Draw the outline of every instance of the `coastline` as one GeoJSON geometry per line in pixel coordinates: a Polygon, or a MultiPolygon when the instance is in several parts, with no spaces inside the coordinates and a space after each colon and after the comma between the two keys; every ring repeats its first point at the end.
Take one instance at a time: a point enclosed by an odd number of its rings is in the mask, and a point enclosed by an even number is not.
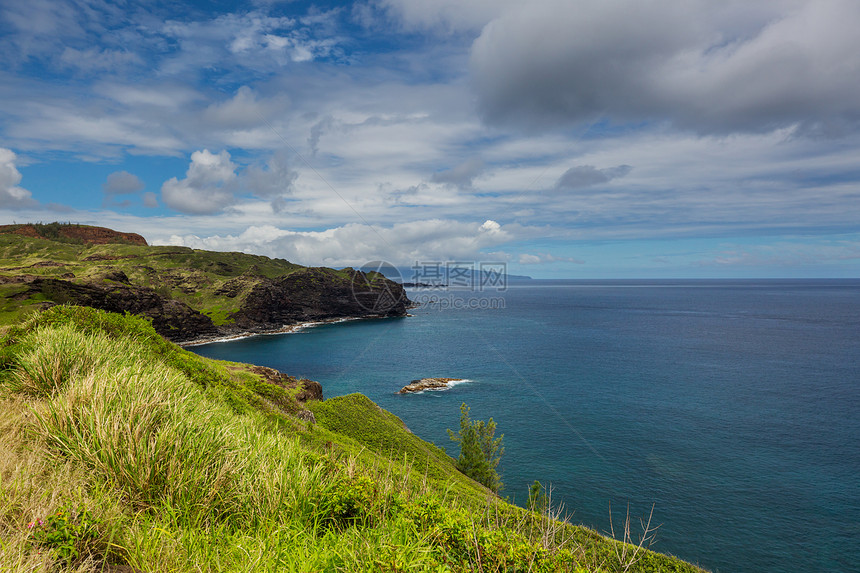
{"type": "Polygon", "coordinates": [[[215,343],[230,342],[246,338],[258,336],[267,336],[296,333],[306,329],[322,325],[339,323],[351,321],[385,318],[393,318],[382,316],[362,316],[358,317],[342,317],[301,322],[276,328],[250,331],[242,331],[234,333],[208,337],[204,337],[182,342],[176,342],[177,345],[183,348],[215,343]]]}

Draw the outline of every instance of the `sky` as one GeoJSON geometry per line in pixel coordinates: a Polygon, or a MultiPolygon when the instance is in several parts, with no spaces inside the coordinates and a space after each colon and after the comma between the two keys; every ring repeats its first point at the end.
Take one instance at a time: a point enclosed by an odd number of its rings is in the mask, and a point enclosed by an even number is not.
{"type": "Polygon", "coordinates": [[[84,0],[0,0],[0,223],[61,221],[99,225],[141,234],[151,243],[260,254],[308,265],[356,266],[380,259],[405,268],[417,263],[504,262],[509,272],[541,278],[729,278],[860,277],[860,2],[849,0],[370,0],[355,2],[254,1],[156,2],[84,0]]]}

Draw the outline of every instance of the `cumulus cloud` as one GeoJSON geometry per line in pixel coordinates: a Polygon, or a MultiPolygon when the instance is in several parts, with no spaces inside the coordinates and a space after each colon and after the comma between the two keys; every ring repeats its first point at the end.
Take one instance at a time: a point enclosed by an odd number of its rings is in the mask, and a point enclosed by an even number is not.
{"type": "Polygon", "coordinates": [[[172,235],[162,243],[180,245],[213,250],[250,252],[288,259],[299,264],[359,267],[369,261],[382,260],[398,265],[408,266],[419,260],[461,261],[485,259],[482,250],[512,240],[515,235],[491,219],[481,224],[437,219],[392,224],[388,227],[374,227],[358,224],[350,224],[321,231],[291,231],[268,225],[249,226],[240,235],[214,235],[206,237],[195,235],[172,235]]]}
{"type": "Polygon", "coordinates": [[[237,188],[236,164],[232,162],[230,154],[225,150],[216,155],[205,149],[192,153],[190,164],[184,179],[171,178],[162,185],[162,198],[167,206],[181,212],[191,214],[213,214],[236,202],[234,193],[237,188]]]}
{"type": "MultiPolygon", "coordinates": [[[[230,153],[223,149],[218,155],[206,149],[192,153],[190,164],[184,179],[172,178],[163,184],[161,190],[162,199],[169,208],[185,213],[197,215],[214,214],[238,203],[242,197],[252,196],[269,201],[272,209],[276,213],[282,211],[286,205],[284,197],[291,194],[298,173],[289,167],[284,154],[276,154],[263,163],[262,161],[243,168],[232,161],[230,153]]],[[[146,206],[158,206],[154,197],[145,197],[146,206]]]]}
{"type": "Polygon", "coordinates": [[[431,177],[431,182],[438,183],[465,188],[470,188],[475,178],[479,176],[484,170],[485,166],[483,161],[477,158],[472,158],[452,168],[434,173],[431,177]]]}
{"type": "Polygon", "coordinates": [[[510,7],[486,25],[472,46],[471,67],[481,112],[487,121],[538,128],[604,119],[617,123],[662,121],[701,133],[766,132],[786,126],[831,133],[833,126],[860,123],[860,39],[854,23],[860,20],[860,4],[852,0],[784,0],[717,3],[702,0],[641,2],[637,0],[584,0],[573,7],[567,0],[540,0],[510,7]]]}
{"type": "Polygon", "coordinates": [[[0,147],[0,207],[20,208],[35,205],[36,203],[32,198],[31,192],[17,185],[22,181],[22,176],[15,164],[16,158],[16,154],[9,149],[0,147]]]}
{"type": "Polygon", "coordinates": [[[603,184],[607,183],[613,179],[626,176],[633,168],[628,165],[622,165],[610,168],[598,169],[591,165],[583,165],[569,168],[559,179],[555,184],[556,189],[565,189],[574,190],[603,184]]]}

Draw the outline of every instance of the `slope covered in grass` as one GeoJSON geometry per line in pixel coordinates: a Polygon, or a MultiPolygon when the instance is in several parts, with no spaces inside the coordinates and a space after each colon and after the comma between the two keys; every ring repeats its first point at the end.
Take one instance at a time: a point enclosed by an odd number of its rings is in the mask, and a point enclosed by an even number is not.
{"type": "MultiPolygon", "coordinates": [[[[102,244],[73,243],[13,234],[0,234],[0,276],[15,277],[25,275],[46,279],[64,280],[77,284],[97,282],[103,286],[128,284],[152,289],[162,296],[174,298],[209,316],[217,326],[229,322],[229,315],[239,309],[244,295],[262,278],[272,279],[290,274],[304,267],[283,260],[241,253],[226,253],[196,250],[185,247],[136,245],[120,243],[102,244]],[[232,297],[219,294],[224,287],[231,288],[232,297]]],[[[48,299],[55,293],[15,298],[16,291],[26,290],[19,281],[0,285],[3,306],[0,310],[0,321],[13,321],[48,299]]],[[[72,295],[55,289],[59,304],[72,295]]]]}
{"type": "Polygon", "coordinates": [[[144,320],[80,307],[55,307],[11,329],[0,342],[0,559],[4,571],[185,571],[623,571],[699,571],[680,560],[645,551],[619,560],[619,545],[588,530],[511,506],[455,471],[451,458],[409,433],[396,418],[357,394],[320,403],[299,404],[292,390],[270,383],[245,366],[200,358],[164,340],[144,320]],[[316,425],[293,416],[307,406],[316,414],[316,425]]]}
{"type": "Polygon", "coordinates": [[[378,273],[302,266],[280,259],[235,252],[214,252],[174,246],[149,246],[124,240],[127,235],[107,229],[74,225],[13,226],[32,230],[33,235],[4,232],[0,227],[0,326],[16,322],[34,312],[56,304],[73,304],[117,312],[127,311],[149,317],[158,332],[174,341],[189,341],[197,338],[276,330],[299,322],[370,316],[405,316],[408,300],[401,286],[378,273]],[[93,236],[115,242],[99,243],[70,240],[67,235],[93,236]]]}

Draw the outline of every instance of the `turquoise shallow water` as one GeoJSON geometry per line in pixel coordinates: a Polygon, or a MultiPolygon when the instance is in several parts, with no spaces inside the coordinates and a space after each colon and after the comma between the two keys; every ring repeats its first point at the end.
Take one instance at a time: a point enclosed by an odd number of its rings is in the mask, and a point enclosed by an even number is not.
{"type": "Polygon", "coordinates": [[[262,364],[322,382],[326,397],[360,391],[402,418],[415,433],[457,454],[445,431],[457,427],[460,402],[469,403],[474,418],[495,418],[507,448],[501,467],[506,495],[521,502],[535,478],[553,486],[555,500],[563,501],[573,520],[608,532],[610,503],[618,526],[628,503],[633,515],[646,515],[653,503],[655,521],[662,524],[654,548],[700,564],[716,572],[860,571],[860,280],[835,281],[537,281],[499,293],[436,292],[437,299],[484,299],[472,309],[429,304],[413,310],[414,317],[326,325],[287,335],[264,336],[194,347],[201,355],[262,364]],[[395,393],[412,379],[431,375],[470,379],[448,391],[402,396],[395,393]]]}

